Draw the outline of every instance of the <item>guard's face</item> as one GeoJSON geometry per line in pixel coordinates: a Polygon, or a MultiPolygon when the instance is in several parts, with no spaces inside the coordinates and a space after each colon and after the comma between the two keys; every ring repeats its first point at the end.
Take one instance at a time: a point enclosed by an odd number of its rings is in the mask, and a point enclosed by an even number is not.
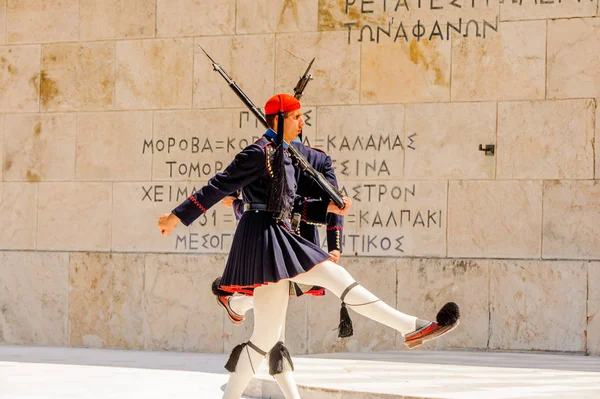
{"type": "Polygon", "coordinates": [[[284,120],[284,140],[289,143],[291,141],[297,139],[303,128],[305,124],[303,117],[302,109],[298,109],[298,110],[290,112],[284,120]]]}

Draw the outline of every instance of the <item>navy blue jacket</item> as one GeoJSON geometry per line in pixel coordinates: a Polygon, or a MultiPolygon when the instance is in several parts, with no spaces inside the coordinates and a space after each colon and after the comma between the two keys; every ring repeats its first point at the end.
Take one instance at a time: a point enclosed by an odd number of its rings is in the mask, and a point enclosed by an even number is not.
{"type": "MultiPolygon", "coordinates": [[[[230,163],[224,171],[217,174],[203,187],[191,195],[172,211],[181,221],[185,226],[189,225],[209,209],[231,193],[241,189],[244,203],[268,204],[268,189],[271,179],[271,159],[274,154],[274,145],[269,137],[263,136],[253,144],[247,147],[235,156],[234,160],[230,163]]],[[[287,179],[289,190],[295,196],[289,200],[303,207],[308,222],[317,223],[325,223],[327,216],[327,207],[330,200],[298,201],[299,197],[295,194],[297,186],[294,174],[296,168],[286,167],[287,179]]],[[[290,162],[288,158],[286,162],[290,162]]]]}
{"type": "MultiPolygon", "coordinates": [[[[303,199],[302,203],[298,204],[296,209],[302,216],[302,220],[300,224],[300,235],[304,238],[320,246],[320,239],[317,226],[324,224],[313,222],[319,219],[319,215],[312,215],[308,210],[310,202],[305,199],[327,200],[328,196],[322,189],[307,173],[296,168],[295,175],[297,186],[297,195],[303,199]]],[[[296,146],[318,172],[322,173],[327,180],[337,188],[338,185],[331,159],[324,151],[303,145],[300,141],[293,141],[292,144],[296,146]]],[[[327,215],[326,226],[328,251],[337,250],[342,251],[343,217],[336,214],[330,213],[327,215]]],[[[243,213],[243,201],[238,199],[233,202],[234,212],[238,221],[243,213]]]]}

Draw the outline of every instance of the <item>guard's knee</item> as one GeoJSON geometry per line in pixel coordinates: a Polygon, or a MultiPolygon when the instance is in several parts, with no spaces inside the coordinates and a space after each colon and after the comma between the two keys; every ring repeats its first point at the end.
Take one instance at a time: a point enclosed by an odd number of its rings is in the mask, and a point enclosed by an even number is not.
{"type": "Polygon", "coordinates": [[[281,329],[284,327],[278,328],[273,328],[273,326],[269,326],[268,328],[256,328],[259,326],[256,326],[253,334],[250,340],[263,348],[272,348],[279,340],[281,336],[281,329]]]}

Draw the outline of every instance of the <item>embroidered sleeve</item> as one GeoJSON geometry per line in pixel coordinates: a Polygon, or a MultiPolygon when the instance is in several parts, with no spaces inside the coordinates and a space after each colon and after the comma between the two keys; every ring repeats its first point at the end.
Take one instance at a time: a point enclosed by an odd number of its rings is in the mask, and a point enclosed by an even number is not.
{"type": "Polygon", "coordinates": [[[238,153],[234,159],[227,167],[224,171],[217,174],[207,182],[209,183],[197,191],[175,208],[172,212],[181,219],[182,223],[187,226],[203,214],[215,204],[231,193],[250,183],[264,174],[265,162],[265,150],[257,145],[253,144],[245,148],[242,152],[238,153]]]}
{"type": "Polygon", "coordinates": [[[328,251],[338,250],[342,253],[343,223],[343,217],[339,215],[329,213],[327,219],[327,237],[328,251]]]}

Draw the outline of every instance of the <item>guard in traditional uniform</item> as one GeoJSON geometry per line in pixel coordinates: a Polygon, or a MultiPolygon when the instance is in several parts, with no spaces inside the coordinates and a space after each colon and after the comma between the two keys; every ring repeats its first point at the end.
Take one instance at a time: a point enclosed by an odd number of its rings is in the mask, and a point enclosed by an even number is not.
{"type": "MultiPolygon", "coordinates": [[[[236,325],[242,324],[248,311],[253,308],[253,297],[244,295],[234,295],[220,289],[220,276],[212,282],[212,291],[216,298],[217,303],[224,308],[231,322],[236,325]]],[[[297,147],[313,168],[323,175],[334,187],[339,188],[331,159],[324,151],[304,145],[299,138],[290,143],[297,147]]],[[[342,252],[343,217],[329,212],[327,216],[326,232],[328,251],[331,260],[337,263],[342,252]]],[[[328,197],[321,187],[304,171],[300,168],[296,168],[297,195],[302,198],[324,199],[328,197]]],[[[296,231],[304,238],[320,246],[319,224],[309,221],[314,219],[304,213],[298,213],[300,221],[296,231]]],[[[290,289],[292,295],[300,296],[306,293],[317,295],[324,293],[323,287],[309,287],[291,283],[290,289]]],[[[244,212],[244,203],[242,199],[236,198],[237,193],[232,197],[227,197],[222,203],[233,208],[236,219],[240,219],[244,212]]],[[[352,335],[352,330],[341,328],[339,336],[346,337],[352,335]]],[[[276,138],[276,132],[269,130],[266,135],[276,138]]],[[[343,326],[351,326],[351,322],[345,319],[343,326]]],[[[300,212],[306,209],[299,209],[300,212]]]]}
{"type": "MultiPolygon", "coordinates": [[[[275,139],[266,135],[240,152],[226,169],[209,180],[206,186],[194,193],[171,212],[160,217],[158,227],[163,235],[169,234],[180,221],[187,226],[230,193],[241,189],[246,210],[238,223],[225,269],[221,279],[221,289],[230,292],[243,292],[254,296],[254,329],[250,340],[235,347],[225,367],[231,373],[224,395],[225,399],[239,399],[262,360],[269,354],[269,371],[276,379],[286,398],[300,398],[293,376],[293,367],[290,355],[282,342],[278,342],[285,320],[288,304],[290,282],[326,288],[359,313],[394,329],[403,334],[405,344],[411,349],[427,341],[442,336],[456,327],[459,321],[459,307],[452,302],[444,305],[438,313],[436,322],[422,320],[393,309],[357,283],[345,269],[329,260],[330,255],[292,230],[290,223],[290,215],[296,198],[295,169],[287,152],[286,144],[297,138],[304,124],[300,103],[294,97],[279,93],[268,100],[264,109],[271,127],[278,126],[275,139]]],[[[302,205],[313,214],[319,216],[315,222],[324,222],[328,212],[343,215],[351,208],[351,200],[345,196],[343,210],[325,200],[305,201],[302,205]]]]}

